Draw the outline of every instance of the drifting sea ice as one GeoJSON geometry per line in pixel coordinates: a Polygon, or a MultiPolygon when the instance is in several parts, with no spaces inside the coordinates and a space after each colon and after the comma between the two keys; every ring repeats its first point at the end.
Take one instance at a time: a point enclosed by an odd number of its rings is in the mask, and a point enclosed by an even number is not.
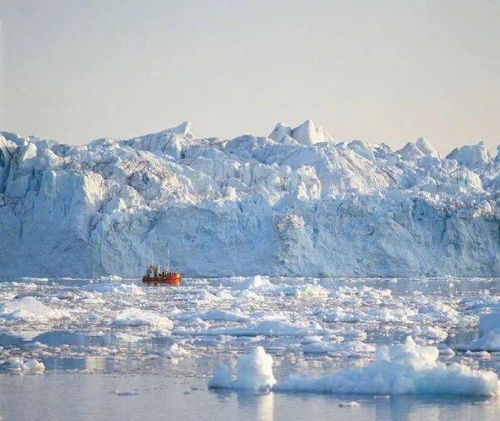
{"type": "Polygon", "coordinates": [[[43,363],[33,358],[27,359],[26,361],[21,358],[16,357],[12,357],[5,361],[0,361],[0,372],[4,371],[13,374],[43,374],[45,371],[45,367],[43,363]]]}
{"type": "Polygon", "coordinates": [[[439,351],[435,347],[418,345],[409,336],[404,343],[388,347],[382,346],[377,349],[376,360],[363,368],[344,368],[333,374],[318,378],[313,378],[300,375],[293,375],[281,382],[275,382],[272,370],[272,357],[266,354],[262,347],[257,347],[252,353],[240,357],[238,361],[238,374],[236,380],[232,380],[229,368],[221,364],[209,382],[209,387],[216,388],[243,389],[270,389],[277,391],[288,391],[330,393],[347,393],[380,395],[403,394],[436,394],[486,396],[497,396],[499,392],[498,376],[493,372],[476,370],[460,364],[446,365],[437,361],[439,351]]]}
{"type": "Polygon", "coordinates": [[[68,317],[69,313],[65,311],[51,308],[35,298],[30,296],[24,296],[26,297],[17,298],[0,305],[0,318],[13,320],[36,321],[40,323],[48,322],[51,320],[68,317]]]}
{"type": "Polygon", "coordinates": [[[130,308],[120,312],[112,323],[112,325],[116,327],[132,326],[146,326],[170,329],[173,327],[173,322],[167,317],[151,311],[143,310],[136,308],[130,308]]]}
{"type": "Polygon", "coordinates": [[[348,342],[328,343],[319,341],[303,345],[302,349],[304,353],[311,354],[324,354],[328,353],[341,355],[346,354],[359,356],[361,354],[368,354],[373,353],[377,350],[374,346],[361,342],[348,342]]]}
{"type": "Polygon", "coordinates": [[[500,352],[500,313],[493,313],[481,316],[479,326],[479,332],[481,336],[467,345],[461,344],[456,348],[461,351],[481,351],[500,352]]]}

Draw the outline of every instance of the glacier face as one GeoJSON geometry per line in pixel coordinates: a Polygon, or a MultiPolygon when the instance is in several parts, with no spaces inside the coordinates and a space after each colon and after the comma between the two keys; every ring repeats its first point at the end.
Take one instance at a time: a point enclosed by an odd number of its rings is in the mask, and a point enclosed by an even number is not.
{"type": "Polygon", "coordinates": [[[186,275],[249,275],[253,274],[331,276],[496,275],[500,273],[498,193],[500,189],[500,154],[492,158],[483,143],[456,149],[442,160],[427,139],[421,138],[394,152],[386,144],[372,145],[359,141],[336,143],[328,133],[309,120],[295,129],[280,122],[267,138],[247,135],[228,140],[213,138],[195,139],[188,123],[157,133],[126,140],[100,139],[83,146],[71,146],[32,137],[24,138],[3,131],[0,137],[0,277],[37,276],[95,276],[109,274],[138,277],[149,262],[163,263],[169,247],[172,263],[186,275]]]}

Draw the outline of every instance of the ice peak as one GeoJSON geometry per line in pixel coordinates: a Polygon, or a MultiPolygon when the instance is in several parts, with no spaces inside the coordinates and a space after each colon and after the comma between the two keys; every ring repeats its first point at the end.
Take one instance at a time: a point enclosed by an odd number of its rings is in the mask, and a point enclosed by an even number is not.
{"type": "Polygon", "coordinates": [[[311,145],[316,143],[333,141],[331,137],[321,126],[316,126],[312,120],[309,119],[300,125],[294,128],[281,122],[277,123],[275,127],[269,136],[272,140],[281,141],[287,136],[289,136],[298,142],[305,145],[311,145]]]}
{"type": "Polygon", "coordinates": [[[445,158],[457,160],[461,164],[470,167],[486,164],[490,162],[490,156],[488,150],[482,141],[475,145],[465,145],[459,148],[456,148],[445,158]]]}
{"type": "Polygon", "coordinates": [[[175,127],[164,130],[165,133],[174,133],[180,135],[184,137],[193,137],[193,135],[191,131],[191,122],[187,121],[184,121],[184,122],[175,127]]]}
{"type": "Polygon", "coordinates": [[[422,136],[416,140],[415,144],[416,148],[424,154],[424,155],[433,157],[438,158],[439,154],[434,148],[428,139],[422,136]]]}
{"type": "Polygon", "coordinates": [[[268,137],[276,141],[281,141],[285,136],[289,136],[292,131],[292,127],[285,124],[281,122],[278,122],[275,126],[272,132],[270,133],[268,137]]]}

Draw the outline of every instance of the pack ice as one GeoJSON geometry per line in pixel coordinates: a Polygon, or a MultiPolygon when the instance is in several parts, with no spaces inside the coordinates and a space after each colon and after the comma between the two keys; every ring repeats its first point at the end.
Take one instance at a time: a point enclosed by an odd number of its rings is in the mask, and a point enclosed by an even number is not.
{"type": "Polygon", "coordinates": [[[157,133],[125,140],[99,139],[80,147],[2,132],[0,142],[0,276],[95,276],[104,275],[138,276],[151,261],[162,263],[169,247],[172,261],[185,275],[329,275],[333,276],[408,275],[490,275],[499,273],[499,220],[497,202],[499,186],[500,157],[492,158],[483,143],[456,149],[442,159],[423,137],[394,152],[385,144],[371,145],[361,141],[335,142],[330,135],[310,120],[295,128],[279,123],[268,137],[241,136],[233,139],[194,138],[188,123],[157,133]]]}

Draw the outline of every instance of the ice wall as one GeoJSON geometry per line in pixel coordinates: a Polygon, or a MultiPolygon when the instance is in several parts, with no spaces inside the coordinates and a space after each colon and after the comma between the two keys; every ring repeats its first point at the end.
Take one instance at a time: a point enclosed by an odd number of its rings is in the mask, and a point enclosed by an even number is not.
{"type": "Polygon", "coordinates": [[[499,233],[498,199],[500,159],[491,157],[482,143],[454,150],[447,158],[440,158],[428,140],[421,138],[396,152],[384,144],[372,145],[359,141],[337,143],[320,127],[308,121],[295,128],[279,123],[269,137],[242,136],[230,140],[213,138],[195,139],[188,123],[157,133],[127,140],[100,139],[83,146],[71,146],[32,137],[24,138],[3,131],[0,137],[0,277],[37,276],[91,276],[111,274],[138,276],[151,261],[163,263],[169,247],[172,263],[186,275],[229,275],[240,274],[361,276],[380,275],[499,275],[499,233]]]}

